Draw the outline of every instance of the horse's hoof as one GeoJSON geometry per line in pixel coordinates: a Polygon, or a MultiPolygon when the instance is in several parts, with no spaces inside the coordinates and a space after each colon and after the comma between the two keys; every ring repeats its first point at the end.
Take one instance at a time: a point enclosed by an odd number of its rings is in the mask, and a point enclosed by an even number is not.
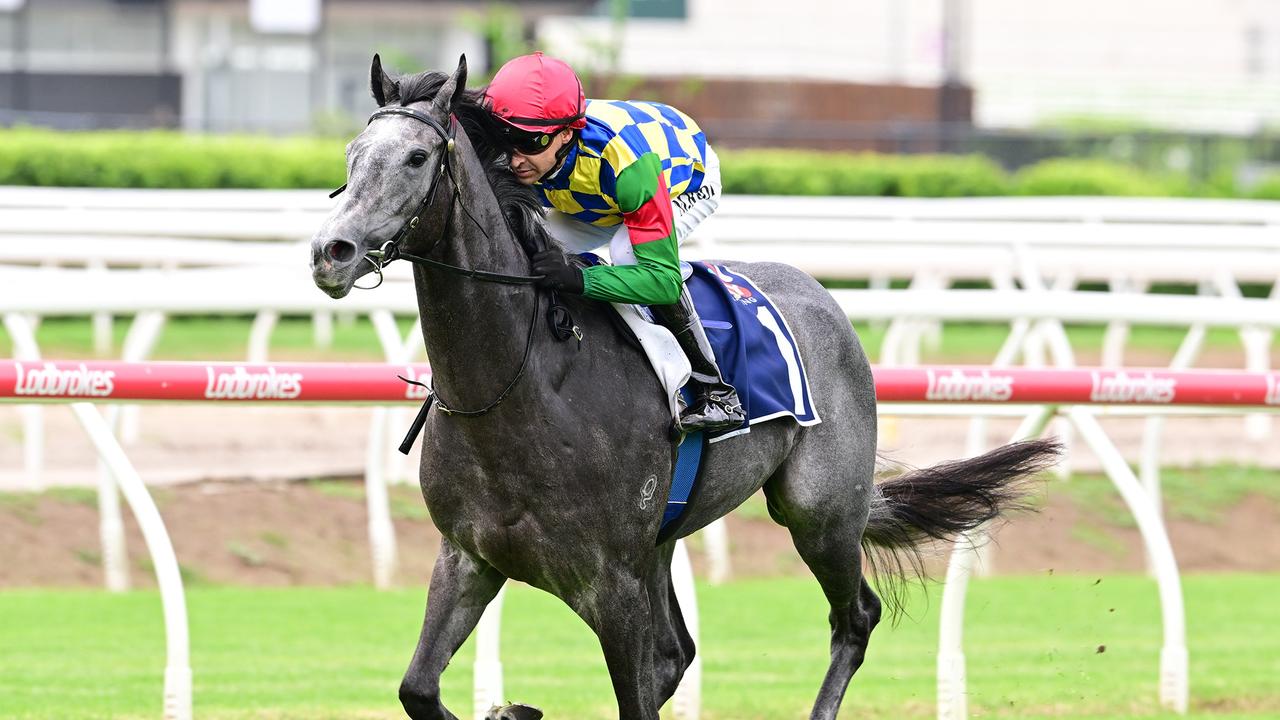
{"type": "Polygon", "coordinates": [[[518,704],[511,704],[503,707],[494,706],[488,711],[485,720],[540,720],[543,716],[542,711],[534,707],[518,704]]]}

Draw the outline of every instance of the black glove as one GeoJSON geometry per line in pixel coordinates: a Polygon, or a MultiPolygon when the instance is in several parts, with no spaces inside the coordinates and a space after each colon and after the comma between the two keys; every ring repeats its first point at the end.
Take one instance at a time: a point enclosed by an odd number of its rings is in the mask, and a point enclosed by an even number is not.
{"type": "Polygon", "coordinates": [[[541,275],[545,277],[535,282],[540,286],[575,294],[582,294],[584,287],[584,279],[581,269],[570,265],[565,254],[558,249],[549,249],[535,253],[532,258],[533,264],[532,269],[533,275],[541,275]]]}

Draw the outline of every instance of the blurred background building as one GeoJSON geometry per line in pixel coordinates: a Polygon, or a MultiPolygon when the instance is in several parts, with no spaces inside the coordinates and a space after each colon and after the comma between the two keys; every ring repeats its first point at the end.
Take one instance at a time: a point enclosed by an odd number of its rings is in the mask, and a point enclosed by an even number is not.
{"type": "Polygon", "coordinates": [[[573,61],[595,96],[651,97],[679,104],[713,130],[721,145],[794,146],[892,151],[983,151],[1012,167],[1063,151],[1061,131],[1071,129],[1070,144],[1113,143],[1118,129],[1132,136],[1175,134],[1199,143],[1225,134],[1262,137],[1280,124],[1280,3],[1275,0],[1078,0],[1069,4],[1012,0],[798,0],[530,0],[496,3],[419,0],[0,0],[0,125],[31,124],[65,128],[170,127],[209,132],[346,133],[370,111],[367,71],[374,50],[399,71],[452,67],[464,51],[477,81],[506,58],[536,47],[573,61]]]}

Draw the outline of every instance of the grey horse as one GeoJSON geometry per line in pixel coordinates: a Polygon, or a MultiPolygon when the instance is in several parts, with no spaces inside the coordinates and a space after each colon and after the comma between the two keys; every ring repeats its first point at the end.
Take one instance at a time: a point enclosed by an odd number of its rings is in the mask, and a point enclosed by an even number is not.
{"type": "MultiPolygon", "coordinates": [[[[455,72],[390,77],[375,55],[371,70],[373,95],[380,109],[347,148],[347,190],[312,240],[312,273],[318,287],[335,298],[348,294],[356,280],[396,256],[412,259],[423,336],[432,363],[436,410],[426,416],[419,473],[423,498],[442,539],[417,648],[398,692],[405,711],[416,720],[455,719],[441,703],[439,677],[507,578],[522,581],[559,597],[597,633],[622,719],[656,720],[696,653],[673,592],[670,565],[676,536],[656,544],[674,462],[670,409],[647,362],[610,317],[612,308],[576,297],[562,298],[582,337],[565,340],[543,321],[553,299],[530,283],[528,253],[548,243],[537,193],[518,184],[506,169],[499,137],[477,91],[467,91],[465,57],[455,72]]],[[[1019,502],[1024,479],[1053,463],[1058,447],[1043,440],[1008,445],[978,457],[915,471],[875,484],[877,424],[875,388],[868,360],[847,318],[824,288],[799,270],[777,263],[726,264],[756,281],[787,319],[805,363],[823,423],[804,428],[789,420],[772,420],[707,448],[702,486],[677,535],[688,535],[726,514],[762,488],[772,519],[784,526],[830,602],[830,662],[810,717],[833,719],[882,613],[882,603],[869,585],[862,550],[881,549],[899,580],[905,571],[893,554],[982,525],[1019,502]]],[[[540,718],[532,707],[511,706],[493,717],[540,718]]]]}

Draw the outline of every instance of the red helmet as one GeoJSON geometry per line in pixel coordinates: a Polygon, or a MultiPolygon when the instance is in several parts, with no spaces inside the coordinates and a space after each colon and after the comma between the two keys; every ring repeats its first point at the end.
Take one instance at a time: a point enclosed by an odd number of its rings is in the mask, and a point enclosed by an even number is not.
{"type": "Polygon", "coordinates": [[[581,83],[572,69],[562,61],[544,56],[541,51],[511,59],[499,69],[485,92],[492,112],[506,122],[518,128],[534,133],[546,133],[565,126],[580,130],[587,124],[584,118],[585,100],[581,83]]]}

